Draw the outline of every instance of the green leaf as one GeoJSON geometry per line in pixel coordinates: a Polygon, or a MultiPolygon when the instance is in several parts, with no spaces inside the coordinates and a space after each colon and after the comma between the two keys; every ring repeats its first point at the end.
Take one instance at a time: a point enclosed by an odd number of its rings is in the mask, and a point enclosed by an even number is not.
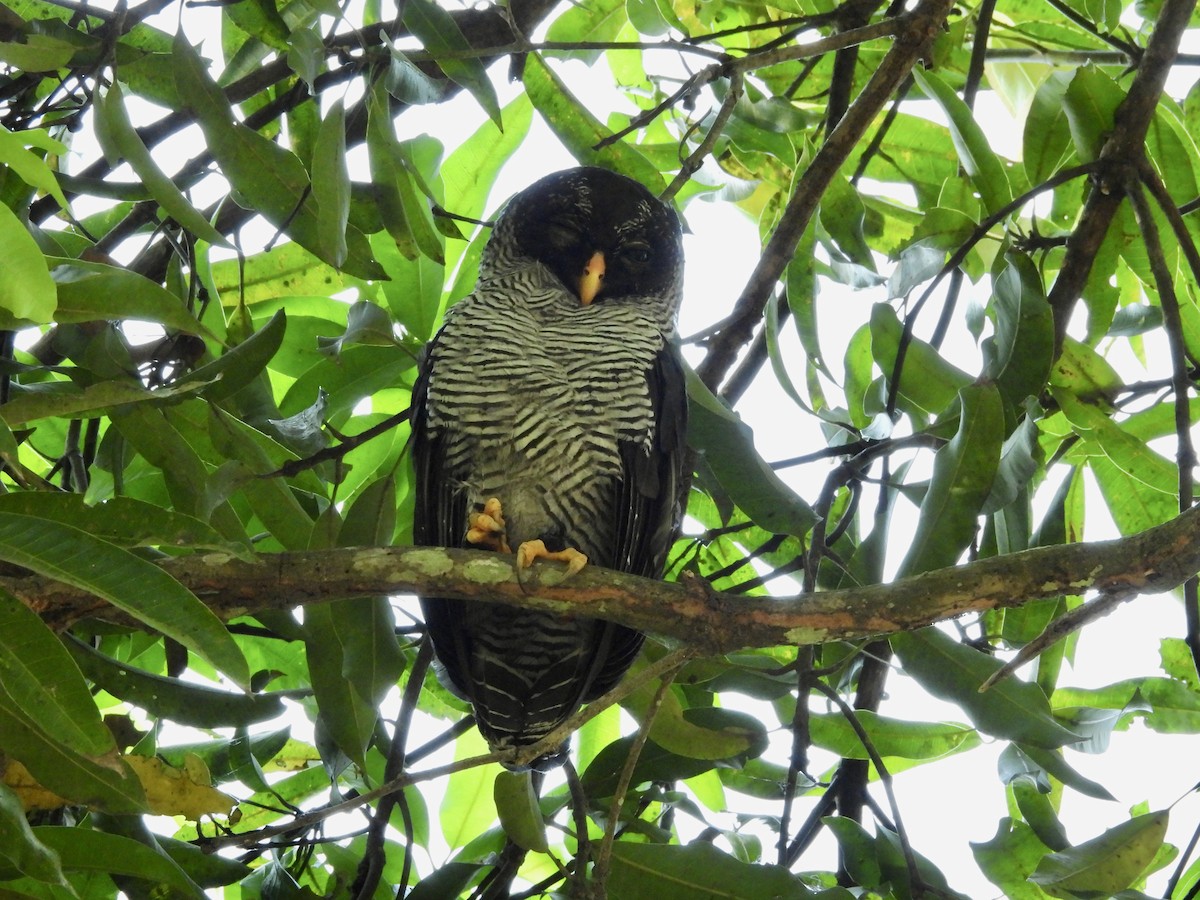
{"type": "Polygon", "coordinates": [[[249,674],[245,658],[220,620],[194,594],[160,568],[119,547],[69,525],[12,513],[0,513],[0,558],[98,596],[152,628],[176,640],[231,677],[239,686],[248,684],[249,674]]]}
{"type": "Polygon", "coordinates": [[[701,453],[731,499],[761,528],[776,534],[791,534],[802,538],[817,520],[810,506],[780,479],[755,450],[751,429],[701,383],[689,366],[687,372],[689,400],[689,444],[701,453]]]}
{"type": "Polygon", "coordinates": [[[893,636],[892,644],[906,671],[933,695],[958,705],[981,731],[999,737],[1050,749],[1079,740],[1078,736],[1062,726],[1052,714],[1046,697],[1037,685],[1024,682],[1015,677],[1006,678],[982,694],[978,689],[1003,663],[994,657],[958,642],[934,628],[925,628],[914,632],[893,636]]]}
{"type": "Polygon", "coordinates": [[[562,142],[581,164],[599,166],[620,172],[640,182],[657,195],[665,188],[659,168],[631,144],[622,139],[597,151],[596,146],[612,134],[573,94],[537,53],[531,53],[526,58],[523,81],[527,93],[535,108],[562,142]]]}
{"type": "Polygon", "coordinates": [[[302,163],[295,154],[232,119],[232,112],[224,95],[204,69],[204,63],[181,30],[174,40],[176,86],[186,108],[196,116],[205,136],[207,146],[236,190],[244,196],[254,208],[298,243],[327,262],[359,277],[376,278],[383,274],[370,257],[365,238],[357,229],[347,226],[347,257],[339,264],[324,256],[316,199],[312,195],[312,185],[302,163]]]}
{"type": "Polygon", "coordinates": [[[21,492],[0,495],[0,511],[56,521],[84,530],[93,536],[126,547],[138,546],[213,549],[245,555],[239,547],[227,541],[209,525],[194,517],[129,497],[117,497],[89,506],[81,495],[60,493],[21,492]]]}
{"type": "Polygon", "coordinates": [[[918,66],[913,69],[913,77],[924,93],[940,105],[950,123],[950,130],[954,145],[964,169],[978,190],[986,210],[993,214],[1012,200],[1012,191],[1004,165],[992,150],[991,145],[971,110],[945,82],[932,72],[918,66]]]}
{"type": "Polygon", "coordinates": [[[974,538],[979,514],[990,492],[999,462],[1004,436],[1003,404],[996,386],[976,384],[960,390],[962,412],[958,431],[952,440],[935,454],[932,479],[922,501],[917,529],[908,552],[900,568],[899,578],[954,565],[974,538]]]}
{"type": "MultiPolygon", "coordinates": [[[[915,338],[909,338],[900,379],[899,397],[909,405],[933,415],[939,415],[950,407],[962,389],[971,383],[971,377],[948,362],[928,343],[915,338]]],[[[893,308],[886,304],[876,304],[872,309],[870,325],[871,349],[875,361],[889,383],[894,378],[895,364],[903,332],[903,326],[893,308]]]]}
{"type": "Polygon", "coordinates": [[[127,876],[149,882],[154,890],[173,896],[192,897],[202,900],[206,896],[170,858],[154,849],[128,837],[97,831],[84,827],[41,826],[33,829],[38,840],[59,855],[64,870],[127,876]]]}
{"type": "Polygon", "coordinates": [[[474,50],[463,35],[453,17],[444,9],[431,0],[406,0],[403,10],[403,23],[433,57],[444,73],[453,81],[468,91],[497,125],[501,122],[499,105],[494,88],[481,61],[470,55],[455,57],[449,54],[469,53],[474,50]]]}
{"type": "Polygon", "coordinates": [[[230,397],[254,381],[274,358],[283,344],[287,324],[284,310],[279,309],[265,325],[214,360],[187,373],[178,380],[179,384],[201,383],[206,385],[201,393],[209,400],[220,401],[230,397]]]}
{"type": "Polygon", "coordinates": [[[210,333],[196,319],[179,297],[143,276],[129,269],[76,259],[50,257],[46,260],[52,267],[52,275],[57,287],[58,309],[54,319],[60,323],[89,322],[117,319],[137,319],[157,323],[188,334],[211,337],[210,333]]]}
{"type": "Polygon", "coordinates": [[[305,608],[306,654],[312,686],[318,705],[320,723],[339,749],[351,760],[360,765],[364,764],[366,747],[375,727],[378,716],[376,707],[345,679],[345,670],[352,663],[346,659],[346,651],[339,639],[335,624],[335,615],[346,615],[346,606],[358,601],[342,601],[337,604],[330,603],[312,604],[305,608]]]}
{"type": "Polygon", "coordinates": [[[158,718],[202,728],[242,726],[272,719],[284,713],[285,708],[280,698],[268,695],[236,693],[147,672],[107,656],[75,639],[68,637],[71,656],[87,678],[114,697],[140,707],[158,718]]]}
{"type": "Polygon", "coordinates": [[[1037,184],[1051,177],[1069,158],[1072,137],[1065,105],[1065,98],[1072,73],[1061,71],[1051,73],[1042,83],[1035,94],[1024,124],[1022,157],[1028,181],[1037,184]]]}
{"type": "Polygon", "coordinates": [[[732,900],[751,897],[796,900],[814,896],[794,874],[779,866],[746,864],[708,844],[700,843],[683,846],[632,843],[619,841],[613,845],[611,871],[607,887],[610,895],[625,900],[661,900],[666,897],[694,900],[732,900]]]}
{"type": "MultiPolygon", "coordinates": [[[[463,846],[493,825],[497,818],[492,781],[500,769],[498,765],[483,765],[455,772],[449,777],[439,816],[444,839],[452,850],[463,846]]],[[[475,729],[460,736],[456,741],[455,760],[461,760],[488,752],[483,739],[475,729]]]]}
{"type": "Polygon", "coordinates": [[[996,383],[1007,405],[1018,408],[1028,397],[1041,395],[1048,380],[1054,356],[1054,327],[1052,310],[1042,290],[1040,277],[1027,258],[1014,255],[1005,269],[994,282],[993,300],[987,309],[995,324],[995,336],[985,341],[985,353],[989,358],[987,373],[996,383]]]}
{"type": "Polygon", "coordinates": [[[1053,895],[1060,897],[1110,897],[1134,885],[1140,875],[1151,863],[1162,845],[1170,813],[1166,810],[1139,816],[1105,831],[1102,835],[1064,851],[1046,855],[1029,878],[1053,895]]]}
{"type": "Polygon", "coordinates": [[[158,166],[130,121],[120,84],[115,81],[107,92],[96,97],[95,108],[97,117],[96,132],[107,159],[114,164],[122,158],[127,162],[165,213],[198,238],[222,246],[229,246],[228,241],[192,205],[173,182],[158,166]]]}
{"type": "Polygon", "coordinates": [[[57,854],[39,841],[29,826],[24,809],[15,794],[0,782],[0,860],[10,866],[23,875],[41,882],[63,886],[67,885],[57,854]]]}
{"type": "MultiPolygon", "coordinates": [[[[572,5],[554,20],[546,35],[547,41],[574,44],[585,42],[610,42],[616,40],[622,29],[629,20],[627,12],[626,0],[596,0],[588,3],[572,5]]],[[[566,52],[552,51],[552,55],[562,55],[580,59],[591,65],[599,58],[603,50],[571,50],[566,52]]]]}
{"type": "Polygon", "coordinates": [[[339,98],[321,121],[313,153],[313,193],[317,204],[318,236],[323,257],[337,267],[344,263],[348,251],[346,233],[350,209],[350,178],[346,159],[345,118],[343,103],[339,98]]]}
{"type": "Polygon", "coordinates": [[[42,787],[70,802],[115,813],[142,813],[147,807],[140,782],[114,752],[93,758],[77,754],[49,736],[0,685],[0,748],[6,756],[22,763],[42,787]]]}
{"type": "MultiPolygon", "coordinates": [[[[931,759],[973,748],[980,743],[975,729],[961,724],[949,722],[914,722],[881,716],[868,710],[859,710],[857,716],[860,724],[867,733],[874,748],[881,757],[897,757],[905,759],[931,759]]],[[[854,730],[840,713],[815,714],[810,717],[810,730],[814,744],[832,752],[842,758],[869,759],[869,755],[854,730]]]]}
{"type": "Polygon", "coordinates": [[[1124,381],[1112,366],[1092,348],[1069,337],[1064,341],[1060,356],[1055,360],[1050,379],[1050,386],[1067,388],[1081,400],[1089,400],[1109,398],[1124,387],[1124,381]]]}
{"type": "Polygon", "coordinates": [[[529,772],[516,772],[502,771],[497,773],[493,787],[493,798],[501,824],[509,838],[521,848],[538,852],[547,852],[549,848],[545,831],[546,827],[529,772]]]}
{"type": "Polygon", "coordinates": [[[1045,900],[1049,895],[1027,880],[1048,849],[1025,823],[1005,817],[1000,820],[996,834],[990,841],[971,844],[972,853],[983,874],[1004,892],[1004,896],[1013,900],[1045,900]]]}
{"type": "Polygon", "coordinates": [[[29,186],[52,196],[64,210],[69,208],[69,204],[59,184],[54,171],[44,158],[27,148],[32,147],[44,151],[46,155],[58,155],[67,151],[66,145],[51,136],[47,129],[29,128],[14,133],[0,125],[0,164],[9,168],[29,186]]]}
{"type": "Polygon", "coordinates": [[[0,681],[14,703],[23,710],[36,710],[38,723],[48,736],[76,753],[87,756],[98,756],[117,750],[110,732],[104,727],[95,703],[80,672],[59,640],[34,612],[6,591],[0,591],[0,681]]]}
{"type": "Polygon", "coordinates": [[[12,318],[35,323],[46,323],[53,320],[57,303],[56,289],[49,273],[46,259],[27,229],[6,205],[0,202],[0,256],[4,261],[4,276],[0,281],[0,309],[12,318]]]}
{"type": "Polygon", "coordinates": [[[1108,135],[1113,130],[1115,111],[1125,97],[1125,91],[1107,74],[1092,64],[1079,67],[1064,94],[1064,107],[1077,154],[1082,161],[1088,162],[1097,159],[1108,135]]]}

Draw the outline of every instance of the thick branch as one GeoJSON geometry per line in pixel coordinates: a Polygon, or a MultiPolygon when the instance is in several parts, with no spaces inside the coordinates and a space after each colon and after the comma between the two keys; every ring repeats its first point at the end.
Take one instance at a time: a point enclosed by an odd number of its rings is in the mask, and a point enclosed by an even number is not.
{"type": "MultiPolygon", "coordinates": [[[[781,598],[749,597],[714,592],[703,582],[663,583],[590,567],[563,584],[563,566],[544,564],[517,577],[510,557],[481,551],[407,547],[350,549],[271,554],[246,562],[221,553],[198,554],[165,562],[162,567],[191,589],[223,619],[340,598],[411,592],[606,618],[712,655],[747,647],[821,643],[910,630],[961,614],[1017,605],[1038,598],[1095,591],[1148,592],[1170,590],[1200,570],[1200,507],[1195,507],[1165,524],[1119,540],[1039,548],[933,572],[891,584],[781,598]]],[[[55,628],[64,628],[84,617],[122,618],[118,612],[93,596],[42,577],[0,577],[0,587],[14,593],[55,628]]]]}
{"type": "Polygon", "coordinates": [[[943,25],[951,5],[949,0],[923,0],[914,10],[901,17],[894,45],[882,61],[863,90],[834,129],[798,182],[795,191],[775,228],[760,260],[718,335],[709,344],[708,353],[696,372],[707,385],[715,390],[741,350],[750,340],[767,302],[795,251],[797,245],[828,186],[877,116],[909,74],[914,64],[926,51],[930,42],[943,25]]]}
{"type": "MultiPolygon", "coordinates": [[[[1099,155],[1100,162],[1117,165],[1137,165],[1143,154],[1146,135],[1164,87],[1166,78],[1177,56],[1183,33],[1187,28],[1196,0],[1166,0],[1128,92],[1114,114],[1114,127],[1099,155]]],[[[1063,264],[1048,297],[1054,312],[1057,346],[1061,346],[1074,305],[1082,294],[1095,258],[1123,196],[1111,182],[1102,178],[1090,191],[1078,224],[1068,242],[1063,264]]]]}

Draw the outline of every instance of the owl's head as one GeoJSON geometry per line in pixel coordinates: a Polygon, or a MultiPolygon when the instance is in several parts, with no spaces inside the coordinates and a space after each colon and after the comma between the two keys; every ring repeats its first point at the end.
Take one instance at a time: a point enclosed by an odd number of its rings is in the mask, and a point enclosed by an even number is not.
{"type": "Polygon", "coordinates": [[[512,198],[500,216],[484,254],[480,277],[535,259],[549,269],[581,305],[620,302],[661,304],[663,313],[673,319],[682,293],[683,257],[680,223],[674,211],[638,182],[617,173],[594,167],[580,167],[557,172],[542,178],[512,198]]]}

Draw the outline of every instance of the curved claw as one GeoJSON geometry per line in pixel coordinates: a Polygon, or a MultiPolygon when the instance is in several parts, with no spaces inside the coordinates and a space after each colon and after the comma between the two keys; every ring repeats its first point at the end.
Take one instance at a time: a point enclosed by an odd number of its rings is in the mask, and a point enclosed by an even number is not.
{"type": "Polygon", "coordinates": [[[588,563],[588,557],[580,551],[574,548],[569,548],[559,551],[549,551],[542,540],[534,540],[521,543],[517,550],[517,569],[529,568],[538,559],[546,559],[566,562],[568,567],[565,578],[570,578],[583,569],[588,563]]]}
{"type": "Polygon", "coordinates": [[[481,509],[468,514],[468,530],[465,537],[467,542],[505,553],[511,552],[506,537],[506,524],[503,517],[501,501],[494,497],[487,500],[481,509]]]}

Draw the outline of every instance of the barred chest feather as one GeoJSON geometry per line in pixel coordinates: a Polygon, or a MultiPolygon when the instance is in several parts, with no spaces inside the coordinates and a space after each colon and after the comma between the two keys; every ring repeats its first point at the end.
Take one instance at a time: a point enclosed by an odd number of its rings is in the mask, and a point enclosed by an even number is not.
{"type": "Polygon", "coordinates": [[[428,428],[443,440],[445,472],[463,489],[468,506],[498,495],[503,501],[510,545],[551,534],[581,550],[599,565],[609,565],[613,539],[612,483],[622,473],[618,442],[631,442],[650,452],[654,422],[645,374],[664,344],[664,327],[643,305],[633,301],[595,303],[584,307],[538,265],[494,279],[450,311],[432,363],[428,402],[428,428]]]}

